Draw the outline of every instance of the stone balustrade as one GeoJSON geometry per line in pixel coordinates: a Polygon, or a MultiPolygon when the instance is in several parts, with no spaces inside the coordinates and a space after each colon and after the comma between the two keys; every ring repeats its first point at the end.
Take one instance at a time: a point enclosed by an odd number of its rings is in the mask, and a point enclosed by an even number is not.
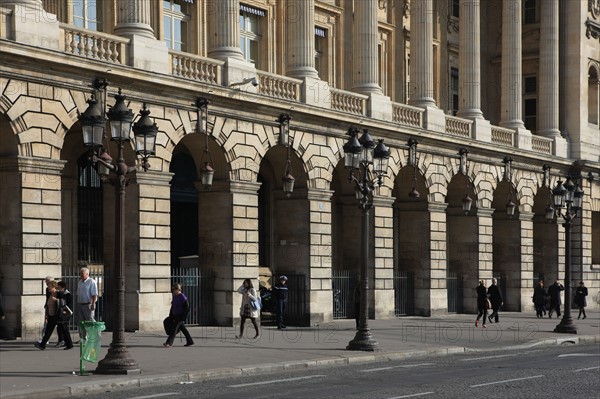
{"type": "Polygon", "coordinates": [[[259,80],[258,93],[267,96],[286,100],[299,101],[300,99],[300,86],[303,81],[296,79],[287,77],[262,71],[257,71],[258,78],[259,80]]]}
{"type": "Polygon", "coordinates": [[[188,53],[179,52],[171,49],[169,52],[171,60],[172,74],[184,78],[207,83],[216,84],[220,84],[221,80],[222,68],[224,62],[195,55],[188,53]]]}
{"type": "Polygon", "coordinates": [[[552,154],[552,149],[553,139],[534,135],[532,135],[532,150],[538,152],[546,154],[552,154]]]}
{"type": "Polygon", "coordinates": [[[446,132],[450,134],[462,137],[469,138],[471,137],[471,130],[472,120],[465,119],[448,115],[446,115],[445,119],[446,132]]]}
{"type": "Polygon", "coordinates": [[[330,88],[331,109],[359,115],[366,115],[366,103],[368,96],[338,89],[330,88]]]}
{"type": "Polygon", "coordinates": [[[421,108],[399,103],[392,103],[392,121],[405,125],[416,127],[422,127],[423,118],[423,114],[424,110],[421,108]]]}
{"type": "Polygon", "coordinates": [[[496,144],[510,146],[514,146],[514,137],[515,133],[514,130],[497,126],[491,126],[491,143],[496,144]]]}
{"type": "Polygon", "coordinates": [[[61,23],[60,28],[64,33],[64,50],[68,53],[88,58],[119,64],[126,64],[126,50],[129,43],[129,39],[100,32],[81,29],[75,27],[71,25],[61,23]]]}

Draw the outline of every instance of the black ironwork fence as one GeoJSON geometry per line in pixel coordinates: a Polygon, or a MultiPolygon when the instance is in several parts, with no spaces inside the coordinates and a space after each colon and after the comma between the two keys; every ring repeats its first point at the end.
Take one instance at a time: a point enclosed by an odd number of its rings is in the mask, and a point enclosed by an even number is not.
{"type": "Polygon", "coordinates": [[[414,315],[414,299],[415,295],[414,290],[414,274],[411,272],[395,270],[393,279],[395,299],[395,315],[398,316],[414,315]]]}
{"type": "Polygon", "coordinates": [[[305,326],[309,325],[309,318],[307,302],[307,294],[306,289],[307,283],[307,279],[306,275],[287,272],[288,282],[288,301],[286,307],[285,318],[284,322],[290,325],[305,326]]]}
{"type": "Polygon", "coordinates": [[[213,271],[203,272],[198,267],[180,267],[178,268],[172,268],[171,283],[178,283],[182,285],[182,290],[187,297],[190,304],[190,311],[186,320],[186,324],[193,325],[215,325],[214,308],[214,289],[215,275],[213,271]]]}
{"type": "MultiPolygon", "coordinates": [[[[90,277],[94,279],[97,283],[99,296],[96,305],[94,317],[96,321],[106,321],[106,317],[105,310],[109,308],[109,301],[107,293],[105,289],[107,279],[104,272],[104,267],[101,265],[88,265],[86,266],[90,271],[90,277]]],[[[77,298],[77,289],[79,278],[79,271],[82,266],[63,266],[62,272],[63,276],[56,279],[64,281],[67,285],[67,289],[73,294],[73,309],[74,314],[69,321],[69,330],[77,330],[79,320],[76,320],[77,298]]]]}
{"type": "Polygon", "coordinates": [[[447,304],[449,313],[463,313],[463,288],[462,275],[458,273],[452,272],[448,272],[446,277],[447,293],[447,304]]]}
{"type": "Polygon", "coordinates": [[[358,278],[355,273],[348,270],[332,270],[332,277],[333,299],[333,318],[336,319],[355,318],[354,293],[358,280],[358,278]]]}

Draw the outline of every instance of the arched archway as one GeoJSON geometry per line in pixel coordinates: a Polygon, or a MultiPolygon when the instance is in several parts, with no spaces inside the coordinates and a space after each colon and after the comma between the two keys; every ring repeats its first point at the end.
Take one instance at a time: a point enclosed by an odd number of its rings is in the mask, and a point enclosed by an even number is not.
{"type": "Polygon", "coordinates": [[[261,161],[258,176],[260,187],[258,191],[258,255],[260,279],[265,286],[269,287],[277,282],[275,276],[284,275],[288,276],[289,296],[285,319],[286,324],[306,326],[310,323],[310,281],[311,275],[310,248],[310,204],[308,200],[308,178],[302,161],[293,149],[282,145],[276,145],[268,150],[261,161]],[[285,172],[288,153],[292,168],[291,173],[295,179],[293,193],[284,193],[282,178],[285,172]]]}
{"type": "Polygon", "coordinates": [[[546,287],[551,283],[558,279],[559,250],[558,241],[558,224],[548,222],[545,216],[547,207],[552,205],[552,194],[550,188],[546,186],[542,186],[538,190],[534,198],[534,203],[533,210],[534,214],[533,221],[533,244],[534,248],[533,255],[533,275],[534,279],[533,284],[540,280],[544,281],[546,287]]]}
{"type": "Polygon", "coordinates": [[[512,183],[503,180],[498,185],[494,193],[492,205],[493,211],[493,277],[497,279],[503,298],[503,309],[510,311],[521,311],[522,274],[522,248],[521,244],[522,240],[519,206],[519,201],[515,194],[515,189],[512,183]],[[507,214],[506,205],[510,197],[516,205],[513,217],[507,214]]]}
{"type": "Polygon", "coordinates": [[[479,273],[479,211],[477,197],[469,177],[462,174],[455,174],[450,182],[446,199],[448,206],[446,210],[447,218],[447,277],[448,313],[474,313],[477,309],[475,298],[476,281],[480,278],[479,273]],[[466,196],[470,197],[473,205],[468,213],[463,210],[463,201],[466,196]]]}
{"type": "Polygon", "coordinates": [[[394,276],[395,312],[396,316],[414,315],[429,316],[431,312],[430,290],[431,286],[431,276],[430,213],[428,207],[429,191],[423,176],[416,166],[404,166],[399,172],[395,180],[392,194],[395,199],[394,206],[394,231],[396,232],[394,241],[394,276]],[[419,197],[414,196],[415,191],[419,193],[419,197]]]}

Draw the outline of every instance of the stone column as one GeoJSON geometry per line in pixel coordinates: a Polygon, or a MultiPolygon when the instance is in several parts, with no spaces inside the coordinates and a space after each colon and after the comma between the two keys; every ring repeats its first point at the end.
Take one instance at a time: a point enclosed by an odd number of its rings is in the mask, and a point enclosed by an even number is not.
{"type": "Polygon", "coordinates": [[[483,114],[481,108],[481,73],[480,60],[481,56],[480,47],[480,0],[460,0],[459,39],[459,105],[458,116],[473,119],[483,119],[483,114]]]}
{"type": "Polygon", "coordinates": [[[326,108],[331,108],[329,88],[328,82],[324,82],[319,79],[318,72],[315,68],[315,49],[314,45],[315,37],[315,33],[314,0],[290,0],[286,3],[287,33],[288,37],[287,50],[287,75],[291,77],[303,80],[301,88],[301,101],[308,104],[326,108]]]}
{"type": "Polygon", "coordinates": [[[539,86],[539,92],[538,125],[537,134],[554,139],[555,141],[555,155],[567,157],[567,144],[565,139],[561,135],[559,128],[559,83],[560,79],[559,72],[559,0],[545,0],[541,4],[540,39],[539,86]]]}
{"type": "Polygon", "coordinates": [[[524,128],[522,116],[522,35],[521,0],[503,0],[502,5],[502,48],[501,71],[501,120],[500,125],[509,128],[524,128]]]}
{"type": "Polygon", "coordinates": [[[409,104],[424,107],[436,107],[433,88],[433,0],[419,0],[410,2],[410,55],[411,59],[409,104]]]}
{"type": "Polygon", "coordinates": [[[522,93],[522,0],[504,0],[502,4],[502,48],[501,71],[501,117],[500,126],[516,130],[516,147],[531,150],[531,132],[526,130],[522,118],[522,108],[523,104],[522,93]]]}
{"type": "Polygon", "coordinates": [[[378,29],[377,2],[373,1],[358,1],[354,3],[355,7],[354,13],[353,46],[353,91],[358,93],[368,95],[373,94],[382,94],[382,90],[379,84],[378,39],[378,29]]]}
{"type": "MultiPolygon", "coordinates": [[[[139,247],[139,257],[131,257],[131,254],[126,255],[126,265],[128,269],[126,301],[127,308],[132,308],[139,319],[136,328],[144,330],[161,328],[161,317],[169,311],[171,278],[170,225],[171,220],[170,209],[170,183],[174,174],[149,170],[150,171],[136,174],[137,190],[137,198],[139,206],[139,224],[133,228],[139,233],[139,240],[134,247],[139,247]],[[133,273],[134,269],[138,269],[138,281],[131,281],[133,273]],[[132,297],[136,290],[138,295],[132,297]]],[[[132,204],[135,190],[131,190],[128,203],[132,204]]],[[[131,210],[127,210],[128,214],[133,216],[131,210]]]]}
{"type": "Polygon", "coordinates": [[[230,58],[243,60],[243,56],[240,47],[240,36],[239,13],[240,7],[239,0],[210,0],[207,4],[207,15],[209,22],[209,30],[208,39],[209,43],[208,54],[209,57],[225,61],[230,58]]]}
{"type": "Polygon", "coordinates": [[[307,194],[309,205],[310,265],[309,287],[310,307],[310,326],[333,320],[332,311],[333,307],[332,284],[332,232],[331,197],[334,191],[309,189],[307,194]]]}
{"type": "Polygon", "coordinates": [[[447,267],[447,217],[446,212],[447,204],[443,203],[429,203],[430,225],[430,279],[429,299],[430,303],[430,315],[447,313],[447,289],[446,285],[447,267]]]}
{"type": "Polygon", "coordinates": [[[116,17],[117,23],[115,29],[115,34],[123,36],[139,35],[154,39],[154,31],[151,26],[151,7],[150,0],[118,0],[116,8],[116,17]]]}
{"type": "Polygon", "coordinates": [[[64,161],[36,158],[3,158],[0,163],[2,182],[0,189],[0,201],[3,205],[0,209],[0,273],[3,277],[2,286],[6,318],[5,322],[9,335],[37,337],[42,328],[45,292],[44,277],[48,275],[55,276],[62,276],[62,240],[61,175],[64,165],[64,161]]]}
{"type": "Polygon", "coordinates": [[[115,29],[116,34],[130,39],[127,57],[127,64],[136,68],[162,73],[170,73],[171,67],[169,63],[169,57],[168,50],[164,41],[160,41],[155,38],[153,29],[150,24],[151,18],[151,6],[155,3],[150,0],[120,0],[117,2],[116,15],[116,19],[117,23],[115,29]]]}
{"type": "Polygon", "coordinates": [[[355,1],[354,24],[352,32],[353,48],[353,86],[352,91],[369,96],[367,107],[367,116],[379,119],[388,120],[392,120],[392,110],[390,98],[383,95],[383,91],[379,85],[379,63],[378,40],[378,7],[376,1],[355,1]]]}
{"type": "MultiPolygon", "coordinates": [[[[239,18],[240,10],[240,4],[239,0],[207,0],[208,40],[208,57],[224,61],[226,62],[222,69],[222,85],[227,86],[233,83],[241,82],[249,78],[256,77],[256,70],[254,64],[246,61],[243,56],[240,46],[240,22],[239,18]]],[[[258,87],[249,84],[241,86],[235,88],[238,90],[255,93],[258,91],[258,87]]]]}
{"type": "Polygon", "coordinates": [[[65,50],[60,48],[61,34],[60,35],[59,24],[56,15],[45,11],[43,5],[42,0],[0,0],[0,7],[7,8],[13,13],[7,17],[7,32],[10,38],[16,42],[43,48],[57,50],[65,50]]]}
{"type": "Polygon", "coordinates": [[[62,0],[44,0],[44,9],[49,13],[56,15],[58,21],[63,22],[68,22],[67,15],[67,9],[66,11],[67,3],[62,0]]]}
{"type": "Polygon", "coordinates": [[[373,289],[375,294],[372,297],[374,301],[374,315],[375,319],[385,319],[395,317],[394,267],[394,212],[393,205],[396,198],[390,197],[373,197],[374,207],[372,211],[374,214],[374,257],[375,261],[373,277],[374,281],[373,289]]]}
{"type": "Polygon", "coordinates": [[[534,312],[534,307],[531,298],[533,275],[533,255],[534,251],[533,238],[533,213],[520,211],[518,215],[520,223],[520,240],[521,238],[520,246],[521,250],[520,255],[520,312],[534,312]]]}
{"type": "Polygon", "coordinates": [[[289,0],[286,4],[287,29],[288,39],[287,64],[287,75],[291,77],[301,79],[305,77],[318,78],[318,74],[315,68],[314,27],[315,27],[314,12],[314,0],[289,0]]]}

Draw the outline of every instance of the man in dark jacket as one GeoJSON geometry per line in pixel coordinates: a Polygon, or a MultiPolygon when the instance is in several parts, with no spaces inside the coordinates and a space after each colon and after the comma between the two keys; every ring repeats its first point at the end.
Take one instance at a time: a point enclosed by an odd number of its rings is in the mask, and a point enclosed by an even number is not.
{"type": "Polygon", "coordinates": [[[499,323],[498,309],[503,305],[503,298],[500,289],[497,284],[497,279],[493,277],[492,281],[492,285],[488,288],[488,292],[487,292],[489,299],[491,303],[493,312],[489,315],[489,321],[490,323],[494,322],[499,323]],[[494,319],[494,321],[491,320],[494,319]]]}
{"type": "Polygon", "coordinates": [[[561,316],[560,305],[562,304],[561,297],[561,293],[564,289],[564,285],[560,284],[558,280],[548,288],[548,294],[550,298],[549,318],[551,318],[552,314],[555,309],[558,318],[561,316]]]}
{"type": "Polygon", "coordinates": [[[278,329],[283,329],[287,327],[283,323],[285,312],[285,308],[287,303],[288,295],[288,289],[287,282],[288,278],[284,275],[279,277],[279,281],[273,288],[273,292],[277,301],[276,308],[276,312],[278,329]]]}
{"type": "MultiPolygon", "coordinates": [[[[67,290],[67,285],[64,281],[60,281],[57,283],[58,287],[57,298],[64,300],[64,304],[66,305],[67,309],[59,309],[57,310],[63,314],[57,314],[57,328],[60,333],[59,334],[64,340],[65,348],[63,349],[68,350],[74,347],[73,346],[72,340],[69,329],[69,325],[70,319],[73,313],[73,296],[71,292],[67,290]]],[[[56,345],[59,346],[60,342],[56,345]]]]}

